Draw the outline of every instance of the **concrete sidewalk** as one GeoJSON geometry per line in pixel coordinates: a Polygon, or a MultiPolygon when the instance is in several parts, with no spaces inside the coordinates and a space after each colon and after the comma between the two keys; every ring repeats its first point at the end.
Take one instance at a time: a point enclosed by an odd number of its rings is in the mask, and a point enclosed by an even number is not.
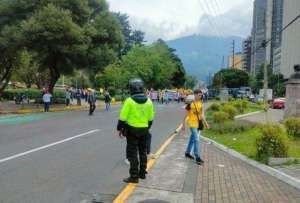
{"type": "Polygon", "coordinates": [[[184,156],[185,148],[189,138],[177,135],[161,156],[157,159],[155,164],[149,173],[146,180],[139,183],[137,187],[131,195],[126,201],[128,203],[172,203],[213,202],[293,202],[297,203],[300,202],[300,191],[293,187],[265,173],[243,161],[232,156],[220,150],[212,144],[202,142],[201,146],[202,152],[202,156],[205,162],[202,166],[198,166],[191,160],[186,159],[184,156]]]}

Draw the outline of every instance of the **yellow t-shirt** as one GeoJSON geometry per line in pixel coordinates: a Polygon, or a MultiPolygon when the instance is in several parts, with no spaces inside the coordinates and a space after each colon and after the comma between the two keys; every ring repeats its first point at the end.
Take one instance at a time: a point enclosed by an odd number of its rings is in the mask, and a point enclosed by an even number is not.
{"type": "Polygon", "coordinates": [[[190,127],[191,128],[198,128],[198,117],[201,121],[202,113],[202,102],[200,101],[196,102],[192,102],[190,105],[190,109],[187,109],[188,113],[188,124],[190,127]],[[198,112],[198,116],[197,118],[197,114],[198,112]]]}

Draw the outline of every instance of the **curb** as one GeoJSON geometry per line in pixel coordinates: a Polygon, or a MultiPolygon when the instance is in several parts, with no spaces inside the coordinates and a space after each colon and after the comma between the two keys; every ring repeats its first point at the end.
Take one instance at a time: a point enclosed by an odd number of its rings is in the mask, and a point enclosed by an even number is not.
{"type": "MultiPolygon", "coordinates": [[[[38,108],[34,109],[20,109],[12,111],[0,111],[0,115],[11,114],[27,114],[36,113],[40,113],[44,112],[44,109],[42,108],[38,108]]],[[[59,112],[68,111],[83,110],[89,108],[89,106],[88,105],[84,105],[80,106],[75,105],[68,108],[66,107],[60,108],[55,108],[57,107],[50,108],[50,112],[59,112]]],[[[97,107],[100,108],[104,106],[103,104],[99,104],[95,106],[97,107]]],[[[114,106],[121,104],[121,102],[117,102],[114,104],[111,105],[114,106]]]]}
{"type": "Polygon", "coordinates": [[[219,149],[229,154],[234,157],[239,159],[260,170],[294,187],[300,190],[300,180],[291,176],[288,175],[280,171],[258,162],[250,159],[234,150],[233,150],[206,137],[202,136],[201,137],[202,139],[208,142],[210,142],[219,149]]]}
{"type": "Polygon", "coordinates": [[[233,118],[237,119],[249,116],[257,114],[262,113],[262,111],[255,111],[257,112],[253,112],[249,113],[236,116],[233,118]]]}

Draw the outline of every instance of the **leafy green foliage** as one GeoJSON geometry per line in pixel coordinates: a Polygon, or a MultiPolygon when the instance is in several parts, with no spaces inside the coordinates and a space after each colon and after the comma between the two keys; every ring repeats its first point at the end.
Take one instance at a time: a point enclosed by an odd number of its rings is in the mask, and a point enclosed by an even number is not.
{"type": "Polygon", "coordinates": [[[18,52],[25,47],[30,53],[37,53],[35,64],[39,64],[39,72],[43,73],[43,76],[49,76],[44,80],[51,91],[61,74],[68,75],[81,68],[86,68],[92,81],[95,75],[98,71],[102,71],[104,67],[117,59],[118,51],[122,48],[123,38],[118,20],[109,12],[107,4],[105,0],[46,0],[42,1],[36,0],[4,0],[0,2],[0,11],[1,15],[0,26],[0,49],[1,53],[5,53],[0,60],[0,84],[6,84],[16,66],[18,52]]]}
{"type": "MultiPolygon", "coordinates": [[[[139,77],[144,81],[146,88],[152,88],[157,89],[170,88],[175,86],[173,82],[174,77],[180,67],[172,54],[167,46],[163,44],[159,43],[155,43],[149,46],[141,46],[135,45],[127,54],[122,57],[122,60],[119,61],[106,67],[103,73],[100,73],[96,76],[97,86],[106,88],[110,87],[123,90],[127,88],[127,85],[130,78],[139,77]]],[[[185,77],[184,73],[181,77],[185,77]]]]}
{"type": "Polygon", "coordinates": [[[212,121],[217,124],[224,124],[225,122],[229,117],[229,116],[226,112],[220,111],[216,112],[213,112],[212,115],[212,121]]]}
{"type": "Polygon", "coordinates": [[[144,42],[144,37],[145,33],[139,30],[132,30],[132,27],[130,26],[129,17],[127,14],[125,14],[118,12],[119,13],[114,13],[114,14],[118,20],[121,26],[122,33],[124,37],[124,46],[122,50],[120,50],[120,55],[126,55],[131,48],[135,45],[142,45],[144,42]]]}
{"type": "Polygon", "coordinates": [[[275,124],[267,124],[263,126],[261,126],[261,136],[256,139],[256,152],[257,150],[256,158],[260,161],[267,163],[269,157],[287,157],[289,146],[289,140],[285,130],[281,125],[275,124]]]}
{"type": "Polygon", "coordinates": [[[215,111],[220,111],[221,107],[219,104],[215,103],[211,104],[211,105],[208,109],[208,110],[215,111]]]}
{"type": "Polygon", "coordinates": [[[216,132],[221,134],[232,133],[241,133],[247,131],[253,127],[255,126],[252,124],[240,121],[225,121],[224,123],[220,125],[221,124],[213,124],[212,126],[212,130],[216,132]]]}
{"type": "MultiPolygon", "coordinates": [[[[268,88],[273,89],[274,96],[281,97],[285,95],[285,82],[284,77],[282,74],[278,73],[274,74],[271,65],[268,65],[267,69],[268,79],[268,88]]],[[[251,84],[252,90],[254,90],[257,94],[259,91],[259,90],[263,88],[264,71],[264,67],[265,66],[261,65],[258,70],[258,71],[255,76],[255,78],[252,78],[251,84]]]]}
{"type": "Polygon", "coordinates": [[[235,69],[222,69],[214,75],[213,80],[213,87],[218,88],[224,87],[233,88],[238,88],[242,86],[249,86],[250,78],[249,74],[246,72],[241,70],[235,69]]]}
{"type": "Polygon", "coordinates": [[[284,121],[284,124],[287,130],[288,135],[294,138],[300,138],[300,119],[298,118],[289,118],[284,121]]]}
{"type": "Polygon", "coordinates": [[[223,108],[222,108],[224,112],[228,114],[229,117],[227,117],[231,120],[235,119],[234,118],[238,113],[237,109],[232,105],[228,103],[227,103],[225,104],[224,104],[223,108]]]}

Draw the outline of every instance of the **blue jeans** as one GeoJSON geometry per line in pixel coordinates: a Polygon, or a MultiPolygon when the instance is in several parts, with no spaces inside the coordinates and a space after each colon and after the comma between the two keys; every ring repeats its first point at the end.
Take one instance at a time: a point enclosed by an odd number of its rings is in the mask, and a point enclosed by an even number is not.
{"type": "Polygon", "coordinates": [[[50,104],[50,102],[44,102],[44,112],[49,112],[50,104]]]}
{"type": "Polygon", "coordinates": [[[190,128],[191,134],[188,145],[186,150],[187,151],[185,152],[190,154],[193,148],[194,152],[195,158],[200,158],[200,134],[198,133],[198,129],[196,128],[190,128]]]}
{"type": "Polygon", "coordinates": [[[106,110],[108,111],[110,108],[110,103],[106,103],[106,110]]]}

